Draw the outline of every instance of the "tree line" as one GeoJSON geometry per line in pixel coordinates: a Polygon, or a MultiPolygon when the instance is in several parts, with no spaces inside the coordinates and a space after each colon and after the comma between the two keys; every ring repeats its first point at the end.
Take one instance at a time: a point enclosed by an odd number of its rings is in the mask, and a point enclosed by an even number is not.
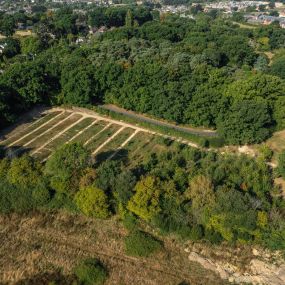
{"type": "MultiPolygon", "coordinates": [[[[60,9],[53,13],[46,11],[37,13],[30,18],[34,23],[34,36],[22,38],[8,37],[0,41],[4,46],[1,56],[0,99],[1,119],[0,123],[2,127],[14,121],[18,114],[29,109],[36,104],[66,104],[84,106],[105,103],[113,103],[122,107],[186,125],[216,128],[221,136],[230,144],[258,143],[269,137],[273,131],[283,128],[285,111],[284,56],[285,31],[274,24],[252,30],[243,29],[228,20],[215,15],[200,14],[193,20],[170,15],[159,16],[149,8],[132,6],[116,8],[95,8],[87,11],[85,15],[78,14],[69,8],[60,9]],[[88,25],[100,28],[103,24],[109,30],[86,39],[83,44],[76,44],[76,39],[87,35],[88,25]],[[265,51],[279,50],[270,65],[265,51]]],[[[14,17],[2,15],[0,22],[0,30],[5,29],[7,18],[14,17]]],[[[22,21],[27,15],[15,16],[22,21]]]]}

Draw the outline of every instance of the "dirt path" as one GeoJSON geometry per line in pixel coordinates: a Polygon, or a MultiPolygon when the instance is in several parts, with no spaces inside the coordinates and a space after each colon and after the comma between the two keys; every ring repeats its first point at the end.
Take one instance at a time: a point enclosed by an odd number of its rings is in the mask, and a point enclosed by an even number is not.
{"type": "Polygon", "coordinates": [[[51,138],[45,143],[31,153],[33,155],[40,151],[41,150],[50,143],[54,141],[56,139],[62,135],[70,129],[78,124],[83,120],[87,117],[86,116],[82,116],[82,117],[78,119],[78,120],[67,127],[61,131],[51,138]]]}
{"type": "Polygon", "coordinates": [[[69,143],[75,139],[90,128],[98,122],[98,120],[93,121],[90,125],[89,125],[80,131],[72,137],[67,141],[65,142],[68,143],[69,143]]]}
{"type": "Polygon", "coordinates": [[[108,124],[102,129],[98,132],[89,138],[84,144],[84,146],[88,145],[91,141],[101,133],[107,129],[113,124],[111,123],[108,124]]]}
{"type": "Polygon", "coordinates": [[[92,152],[92,155],[94,155],[99,152],[102,148],[114,139],[119,133],[125,129],[125,127],[123,126],[117,131],[103,143],[96,149],[92,152]]]}
{"type": "Polygon", "coordinates": [[[120,145],[108,158],[108,160],[113,158],[118,152],[132,140],[136,135],[139,131],[140,130],[136,130],[120,145]]]}
{"type": "MultiPolygon", "coordinates": [[[[34,133],[40,129],[56,119],[61,115],[64,113],[62,112],[60,113],[46,122],[30,132],[26,134],[19,139],[15,141],[14,141],[7,146],[8,147],[14,146],[16,144],[25,138],[34,133]]],[[[32,124],[27,127],[34,125],[32,124]]]]}

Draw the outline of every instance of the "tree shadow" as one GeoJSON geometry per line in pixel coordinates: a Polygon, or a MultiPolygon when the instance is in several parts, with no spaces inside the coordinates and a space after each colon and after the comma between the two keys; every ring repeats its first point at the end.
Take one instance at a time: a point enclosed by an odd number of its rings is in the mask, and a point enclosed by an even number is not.
{"type": "Polygon", "coordinates": [[[128,150],[124,149],[119,149],[121,150],[112,150],[104,152],[101,152],[95,156],[95,167],[99,165],[102,162],[106,160],[111,159],[117,161],[121,161],[125,163],[128,162],[128,150]]]}
{"type": "Polygon", "coordinates": [[[59,272],[56,272],[52,273],[46,273],[38,274],[26,279],[21,280],[15,283],[15,285],[44,285],[53,284],[64,285],[77,284],[73,282],[77,281],[76,280],[75,276],[65,276],[63,275],[59,272]]]}
{"type": "Polygon", "coordinates": [[[1,131],[0,129],[0,140],[4,140],[9,138],[8,137],[7,135],[9,134],[21,125],[24,124],[29,124],[45,116],[46,115],[42,113],[50,108],[47,107],[42,105],[38,105],[40,106],[36,106],[31,110],[27,112],[20,114],[19,113],[20,119],[13,123],[9,126],[4,127],[1,131]]]}
{"type": "Polygon", "coordinates": [[[1,159],[4,158],[12,159],[16,157],[18,157],[22,155],[27,152],[29,152],[33,149],[31,148],[24,148],[20,146],[14,146],[10,147],[0,146],[0,157],[1,159]]]}

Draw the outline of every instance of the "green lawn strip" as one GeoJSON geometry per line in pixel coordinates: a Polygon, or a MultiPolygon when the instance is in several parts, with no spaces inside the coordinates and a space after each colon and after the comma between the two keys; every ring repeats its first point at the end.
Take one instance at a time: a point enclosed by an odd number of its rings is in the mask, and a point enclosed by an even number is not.
{"type": "Polygon", "coordinates": [[[147,133],[141,132],[139,132],[123,149],[123,150],[118,152],[115,156],[114,158],[118,158],[121,157],[121,158],[127,155],[128,156],[128,160],[130,165],[134,165],[139,161],[143,159],[145,155],[144,150],[154,139],[155,141],[155,136],[147,133]]]}
{"type": "MultiPolygon", "coordinates": [[[[21,146],[27,143],[47,130],[53,126],[57,123],[61,121],[66,118],[66,117],[70,115],[70,113],[66,113],[68,112],[64,113],[55,119],[51,122],[50,122],[46,125],[42,127],[36,131],[32,133],[26,137],[20,140],[15,146],[21,146]]],[[[26,132],[22,135],[24,136],[26,134],[30,132],[26,132]]]]}
{"type": "Polygon", "coordinates": [[[123,129],[116,137],[100,150],[99,154],[96,157],[96,161],[101,161],[106,159],[116,152],[120,147],[122,143],[124,143],[135,131],[134,129],[130,128],[125,128],[127,129],[123,129]]]}
{"type": "Polygon", "coordinates": [[[51,139],[60,132],[81,118],[82,116],[78,114],[74,114],[65,121],[60,123],[60,124],[49,131],[43,135],[42,135],[26,147],[31,148],[35,149],[46,143],[47,141],[51,139]]]}
{"type": "Polygon", "coordinates": [[[93,140],[89,142],[86,147],[92,152],[95,150],[110,137],[118,130],[121,126],[113,124],[109,126],[109,127],[92,139],[93,140]]]}
{"type": "Polygon", "coordinates": [[[0,142],[0,145],[7,145],[19,139],[24,135],[32,131],[45,123],[60,113],[60,111],[56,111],[51,113],[45,114],[43,114],[43,116],[39,118],[35,121],[31,122],[29,126],[23,128],[21,129],[20,127],[16,134],[9,138],[3,142],[0,142]]]}
{"type": "Polygon", "coordinates": [[[41,152],[35,153],[34,157],[41,161],[48,157],[52,152],[53,151],[47,148],[45,148],[40,151],[41,152]]]}
{"type": "Polygon", "coordinates": [[[85,119],[74,126],[66,132],[61,135],[50,143],[48,146],[50,149],[54,149],[58,146],[62,145],[67,142],[74,136],[80,132],[82,130],[91,124],[96,120],[94,119],[90,117],[91,118],[85,118],[85,119]]]}
{"type": "Polygon", "coordinates": [[[105,121],[98,121],[98,122],[93,125],[93,126],[89,128],[85,131],[79,136],[74,139],[73,142],[77,142],[81,144],[84,144],[86,142],[93,136],[100,131],[106,126],[107,122],[105,121]]]}

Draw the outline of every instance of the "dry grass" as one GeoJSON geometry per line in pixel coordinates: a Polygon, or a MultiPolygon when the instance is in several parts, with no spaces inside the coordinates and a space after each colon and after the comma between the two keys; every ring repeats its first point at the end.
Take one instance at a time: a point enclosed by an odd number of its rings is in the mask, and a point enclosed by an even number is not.
{"type": "Polygon", "coordinates": [[[284,199],[285,197],[285,180],[281,177],[277,177],[279,178],[274,179],[274,184],[280,188],[282,196],[283,196],[284,199]]]}
{"type": "Polygon", "coordinates": [[[99,257],[109,270],[109,278],[106,284],[178,284],[183,281],[192,284],[204,284],[219,285],[226,284],[214,274],[201,268],[198,264],[192,263],[187,259],[187,254],[174,242],[170,240],[165,240],[165,249],[151,258],[133,258],[125,255],[123,239],[127,233],[115,219],[102,221],[69,214],[62,212],[56,213],[36,213],[25,216],[13,215],[9,217],[0,215],[0,236],[1,240],[0,255],[0,281],[9,284],[13,284],[21,279],[28,278],[39,274],[55,272],[60,269],[64,275],[70,274],[75,264],[80,260],[87,257],[99,257]]]}
{"type": "Polygon", "coordinates": [[[277,152],[277,153],[282,151],[285,150],[285,130],[284,130],[274,133],[272,137],[268,140],[267,140],[266,144],[275,152],[277,152]]]}

